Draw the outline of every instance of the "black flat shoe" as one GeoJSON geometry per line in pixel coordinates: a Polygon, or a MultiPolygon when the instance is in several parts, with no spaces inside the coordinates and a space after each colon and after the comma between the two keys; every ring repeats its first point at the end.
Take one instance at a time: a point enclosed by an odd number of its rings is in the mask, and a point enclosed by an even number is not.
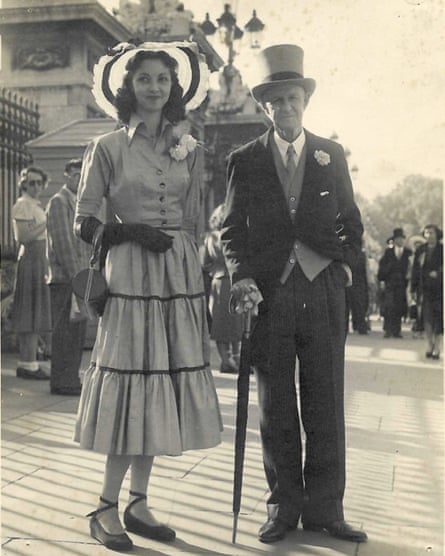
{"type": "Polygon", "coordinates": [[[117,502],[113,503],[101,497],[99,500],[107,505],[86,515],[90,518],[90,535],[97,540],[107,548],[116,551],[123,552],[132,550],[133,546],[133,543],[126,533],[112,534],[107,532],[103,527],[97,518],[97,515],[112,508],[117,508],[117,502]]]}
{"type": "Polygon", "coordinates": [[[440,358],[440,354],[436,352],[434,352],[431,354],[431,358],[434,360],[439,360],[440,358]]]}
{"type": "Polygon", "coordinates": [[[259,540],[264,543],[273,543],[283,539],[289,531],[295,529],[295,527],[288,524],[279,519],[268,519],[268,521],[260,528],[258,536],[259,540]]]}
{"type": "Polygon", "coordinates": [[[132,491],[130,491],[130,495],[137,497],[126,507],[124,514],[124,523],[126,528],[129,532],[137,534],[146,538],[160,541],[169,542],[175,540],[176,534],[174,530],[164,525],[150,525],[133,516],[130,511],[132,506],[141,501],[147,499],[146,495],[132,491]]]}
{"type": "Polygon", "coordinates": [[[20,378],[36,380],[49,380],[50,376],[44,371],[40,368],[36,371],[32,371],[19,366],[16,370],[16,376],[20,378]]]}
{"type": "Polygon", "coordinates": [[[425,354],[425,357],[428,358],[432,358],[433,353],[431,351],[427,351],[425,354]]]}
{"type": "Polygon", "coordinates": [[[333,537],[353,542],[367,542],[367,536],[364,531],[353,529],[345,520],[339,520],[324,524],[320,524],[308,522],[304,522],[303,525],[304,530],[315,531],[321,531],[325,530],[333,537]]]}

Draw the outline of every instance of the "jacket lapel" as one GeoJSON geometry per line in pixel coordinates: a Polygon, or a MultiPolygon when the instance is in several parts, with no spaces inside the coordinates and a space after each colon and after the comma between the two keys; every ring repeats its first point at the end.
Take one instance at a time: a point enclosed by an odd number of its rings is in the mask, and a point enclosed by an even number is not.
{"type": "Polygon", "coordinates": [[[291,224],[291,221],[284,192],[275,163],[271,145],[273,128],[271,128],[257,139],[253,154],[253,158],[258,178],[257,185],[264,189],[263,195],[271,200],[271,202],[278,206],[283,218],[287,218],[291,224]]]}

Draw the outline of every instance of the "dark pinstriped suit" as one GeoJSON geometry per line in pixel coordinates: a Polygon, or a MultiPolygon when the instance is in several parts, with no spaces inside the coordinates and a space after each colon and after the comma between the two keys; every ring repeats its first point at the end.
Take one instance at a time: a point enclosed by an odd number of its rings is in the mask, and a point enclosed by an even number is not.
{"type": "Polygon", "coordinates": [[[288,202],[279,179],[271,145],[272,129],[266,134],[232,153],[229,161],[225,219],[222,237],[227,264],[233,283],[244,278],[254,278],[264,298],[252,338],[254,364],[257,378],[264,466],[271,493],[268,502],[269,517],[277,517],[290,525],[296,525],[301,514],[304,520],[319,524],[343,518],[343,497],[345,484],[344,387],[345,297],[346,274],[341,264],[346,261],[351,267],[360,250],[363,229],[358,208],[354,202],[351,183],[342,146],[306,131],[306,154],[300,197],[295,218],[291,219],[288,202]],[[299,241],[320,255],[333,261],[310,282],[298,262],[284,284],[279,281],[295,241],[299,241]],[[302,459],[302,446],[295,382],[295,357],[299,358],[299,392],[302,421],[306,436],[304,466],[302,459]],[[314,154],[318,149],[329,155],[329,164],[319,164],[314,154]]]}

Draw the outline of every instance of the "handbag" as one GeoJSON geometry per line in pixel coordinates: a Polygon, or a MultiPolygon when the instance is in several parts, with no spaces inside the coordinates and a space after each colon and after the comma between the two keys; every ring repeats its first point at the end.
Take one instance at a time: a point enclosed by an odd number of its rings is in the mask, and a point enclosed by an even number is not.
{"type": "Polygon", "coordinates": [[[88,317],[92,319],[102,316],[109,293],[108,286],[106,281],[101,271],[97,270],[95,266],[99,258],[103,232],[103,227],[101,224],[96,230],[93,239],[92,254],[89,263],[89,268],[80,271],[72,278],[72,288],[76,296],[80,298],[84,303],[87,311],[88,317]]]}

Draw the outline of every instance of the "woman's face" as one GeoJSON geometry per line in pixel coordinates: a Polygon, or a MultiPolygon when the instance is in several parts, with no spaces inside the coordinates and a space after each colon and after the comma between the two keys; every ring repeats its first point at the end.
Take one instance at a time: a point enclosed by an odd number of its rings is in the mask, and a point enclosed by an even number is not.
{"type": "Polygon", "coordinates": [[[26,183],[25,183],[23,188],[30,197],[34,198],[38,198],[41,194],[44,188],[44,181],[40,173],[30,171],[27,175],[26,183]]]}
{"type": "Polygon", "coordinates": [[[132,84],[137,104],[137,111],[148,112],[160,112],[169,99],[172,86],[172,81],[169,68],[160,60],[156,59],[148,59],[143,61],[135,72],[132,79],[132,84]]]}
{"type": "Polygon", "coordinates": [[[425,228],[424,232],[424,236],[428,244],[433,245],[435,245],[437,241],[437,234],[435,228],[425,228]]]}

